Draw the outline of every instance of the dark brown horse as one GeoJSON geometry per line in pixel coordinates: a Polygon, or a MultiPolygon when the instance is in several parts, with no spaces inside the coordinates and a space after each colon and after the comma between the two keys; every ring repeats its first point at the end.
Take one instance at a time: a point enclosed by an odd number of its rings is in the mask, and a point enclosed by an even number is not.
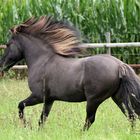
{"type": "Polygon", "coordinates": [[[126,116],[126,113],[130,120],[134,121],[136,117],[134,116],[140,116],[140,80],[131,67],[114,57],[107,55],[96,55],[91,57],[83,58],[76,58],[70,57],[77,52],[77,46],[80,46],[79,36],[74,28],[67,24],[61,21],[56,21],[49,17],[44,16],[39,19],[32,18],[22,24],[15,27],[11,29],[12,36],[8,43],[3,56],[0,62],[3,71],[7,70],[19,61],[24,58],[28,66],[28,77],[29,87],[32,93],[29,97],[19,103],[19,116],[22,120],[24,117],[24,107],[29,106],[35,105],[39,103],[44,103],[44,105],[39,124],[42,124],[48,116],[54,101],[57,100],[71,102],[78,102],[87,101],[86,112],[87,113],[86,120],[84,127],[84,130],[89,128],[94,121],[96,112],[99,105],[108,98],[111,97],[126,116]]]}

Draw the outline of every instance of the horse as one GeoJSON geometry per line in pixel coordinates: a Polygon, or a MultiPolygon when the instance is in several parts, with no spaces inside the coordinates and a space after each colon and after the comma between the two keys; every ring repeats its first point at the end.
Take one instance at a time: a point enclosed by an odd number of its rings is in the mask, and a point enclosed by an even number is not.
{"type": "Polygon", "coordinates": [[[100,104],[104,102],[107,99],[111,97],[113,100],[123,113],[133,124],[140,115],[140,80],[133,70],[129,65],[110,55],[105,54],[101,54],[87,57],[83,58],[75,57],[79,52],[81,43],[80,35],[76,29],[70,24],[61,20],[57,20],[49,16],[43,16],[39,18],[33,17],[22,23],[10,29],[11,33],[11,37],[8,42],[4,53],[0,61],[1,71],[7,71],[14,65],[24,58],[28,67],[28,84],[31,91],[31,95],[19,103],[18,107],[19,111],[19,118],[25,121],[24,109],[28,106],[32,106],[43,102],[43,107],[39,121],[39,125],[42,126],[45,122],[53,105],[54,101],[77,102],[81,102],[86,101],[86,116],[85,123],[83,129],[88,130],[95,120],[96,112],[100,104]]]}

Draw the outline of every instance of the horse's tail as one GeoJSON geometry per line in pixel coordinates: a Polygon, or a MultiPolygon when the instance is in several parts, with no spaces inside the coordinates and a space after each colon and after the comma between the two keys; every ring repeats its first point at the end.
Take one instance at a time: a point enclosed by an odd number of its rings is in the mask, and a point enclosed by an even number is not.
{"type": "Polygon", "coordinates": [[[122,104],[125,111],[123,112],[126,113],[130,116],[128,116],[131,120],[131,116],[134,117],[135,115],[140,116],[140,81],[139,77],[135,74],[134,70],[128,65],[126,64],[122,64],[121,66],[120,64],[119,71],[120,85],[119,89],[117,93],[119,98],[118,99],[119,103],[121,100],[121,104],[122,104]]]}

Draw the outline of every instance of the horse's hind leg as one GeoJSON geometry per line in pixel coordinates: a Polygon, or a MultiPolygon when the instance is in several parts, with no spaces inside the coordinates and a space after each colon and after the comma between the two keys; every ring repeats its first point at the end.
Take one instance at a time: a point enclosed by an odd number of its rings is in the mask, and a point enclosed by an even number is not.
{"type": "Polygon", "coordinates": [[[19,103],[18,107],[19,111],[19,117],[23,122],[25,125],[24,111],[25,106],[30,106],[38,104],[38,103],[42,103],[44,101],[40,98],[39,98],[36,96],[34,95],[32,93],[29,97],[19,103]]]}
{"type": "Polygon", "coordinates": [[[110,92],[106,90],[103,90],[103,88],[94,87],[93,89],[90,89],[90,87],[88,84],[89,87],[86,87],[85,90],[87,102],[86,113],[87,111],[86,121],[84,127],[83,131],[84,130],[88,130],[92,124],[95,120],[95,117],[97,109],[102,102],[106,100],[106,99],[110,97],[110,92]]]}
{"type": "Polygon", "coordinates": [[[95,115],[98,107],[101,103],[102,102],[95,99],[91,99],[93,98],[87,100],[87,102],[86,113],[87,111],[86,121],[83,129],[84,131],[89,129],[91,125],[95,120],[95,115]]]}
{"type": "Polygon", "coordinates": [[[125,105],[122,100],[122,97],[117,96],[117,94],[113,96],[112,97],[113,101],[114,101],[123,113],[127,118],[128,116],[130,123],[131,121],[131,129],[134,130],[135,126],[136,119],[134,113],[135,112],[132,112],[128,105],[125,105]]]}

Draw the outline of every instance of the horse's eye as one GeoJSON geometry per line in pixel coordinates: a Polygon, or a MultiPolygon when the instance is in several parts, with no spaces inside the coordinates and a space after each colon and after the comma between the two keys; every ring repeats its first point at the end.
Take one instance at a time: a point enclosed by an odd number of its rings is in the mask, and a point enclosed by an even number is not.
{"type": "Polygon", "coordinates": [[[10,46],[10,43],[7,43],[6,46],[6,48],[10,46]]]}

